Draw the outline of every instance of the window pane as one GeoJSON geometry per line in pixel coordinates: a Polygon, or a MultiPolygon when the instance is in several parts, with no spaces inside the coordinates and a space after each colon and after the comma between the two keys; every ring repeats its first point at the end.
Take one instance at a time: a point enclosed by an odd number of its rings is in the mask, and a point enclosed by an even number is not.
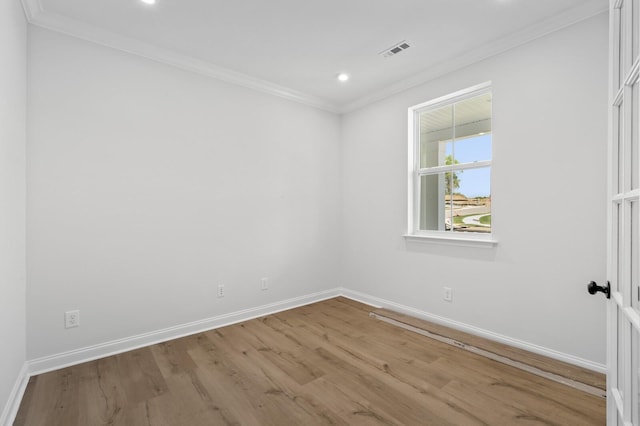
{"type": "Polygon", "coordinates": [[[634,372],[633,377],[635,399],[634,414],[634,424],[640,424],[640,360],[638,356],[637,356],[640,352],[640,334],[637,330],[633,330],[633,352],[636,356],[632,357],[633,367],[632,367],[634,372]]]}
{"type": "Polygon", "coordinates": [[[411,108],[412,116],[415,120],[414,134],[417,139],[412,154],[416,155],[412,165],[415,178],[412,194],[413,227],[418,231],[491,233],[491,206],[490,173],[492,154],[492,97],[487,85],[483,88],[479,85],[470,90],[457,92],[447,100],[436,100],[426,106],[411,108]]]}
{"type": "Polygon", "coordinates": [[[420,113],[419,117],[420,125],[420,158],[419,167],[423,168],[446,165],[446,156],[450,155],[453,137],[453,105],[449,105],[438,109],[420,113]]]}
{"type": "Polygon", "coordinates": [[[492,110],[491,97],[491,93],[485,93],[485,94],[461,101],[454,105],[455,139],[452,152],[456,163],[464,163],[487,160],[491,160],[491,132],[492,128],[491,119],[492,110]]]}
{"type": "Polygon", "coordinates": [[[445,207],[445,198],[446,186],[445,173],[423,176],[420,179],[420,193],[419,230],[436,230],[443,231],[448,229],[445,224],[446,220],[445,207]]]}
{"type": "Polygon", "coordinates": [[[481,161],[491,160],[492,150],[492,138],[490,133],[478,136],[472,137],[461,140],[456,140],[454,144],[455,156],[455,164],[464,163],[471,163],[481,161]]]}
{"type": "Polygon", "coordinates": [[[623,262],[624,258],[624,236],[623,207],[619,204],[615,204],[615,215],[614,217],[616,221],[615,227],[617,228],[616,239],[615,244],[616,244],[614,256],[617,266],[614,272],[615,276],[612,286],[614,291],[622,292],[623,286],[623,276],[624,266],[623,262]]]}
{"type": "Polygon", "coordinates": [[[625,320],[619,308],[617,308],[618,312],[618,327],[617,350],[617,378],[616,387],[620,394],[624,405],[628,404],[625,400],[624,390],[625,384],[628,379],[625,373],[625,352],[627,349],[625,345],[625,338],[624,334],[625,326],[625,320]]]}
{"type": "Polygon", "coordinates": [[[617,16],[618,24],[620,28],[620,31],[618,35],[617,43],[617,64],[619,68],[618,77],[618,87],[622,87],[624,80],[626,69],[625,56],[626,58],[626,48],[625,41],[626,23],[624,18],[626,14],[626,1],[624,1],[617,16]]]}
{"type": "MultiPolygon", "coordinates": [[[[638,143],[639,137],[638,120],[631,120],[631,139],[629,142],[629,153],[630,157],[627,162],[630,163],[630,169],[631,189],[637,189],[639,185],[639,169],[638,158],[639,160],[638,143]]],[[[631,99],[632,113],[635,117],[640,113],[640,84],[636,82],[632,88],[632,101],[631,99]]]]}
{"type": "Polygon", "coordinates": [[[632,16],[633,36],[632,38],[633,42],[633,50],[632,63],[637,59],[640,52],[640,47],[638,43],[640,40],[640,27],[639,29],[640,21],[640,8],[637,2],[632,2],[631,6],[632,8],[632,12],[633,18],[632,16]]]}
{"type": "Polygon", "coordinates": [[[630,275],[631,289],[632,293],[631,296],[632,304],[636,310],[640,311],[640,271],[639,267],[640,259],[640,246],[639,242],[640,238],[640,231],[639,227],[640,223],[640,213],[638,210],[638,202],[632,201],[630,207],[630,213],[631,217],[630,224],[631,237],[630,268],[631,268],[630,275]]]}
{"type": "Polygon", "coordinates": [[[633,235],[637,224],[633,217],[637,207],[635,202],[631,201],[627,201],[625,204],[625,210],[623,214],[626,215],[625,219],[625,233],[622,238],[623,244],[623,262],[621,263],[623,267],[622,276],[622,282],[620,288],[622,291],[625,303],[632,300],[631,296],[633,287],[634,286],[633,281],[634,249],[633,247],[634,243],[633,235]]]}
{"type": "Polygon", "coordinates": [[[448,195],[446,200],[452,202],[453,222],[453,230],[461,232],[474,232],[487,233],[491,232],[491,201],[490,178],[490,167],[485,168],[471,169],[453,172],[450,179],[453,189],[453,197],[448,195]]]}
{"type": "Polygon", "coordinates": [[[617,157],[617,165],[614,165],[614,193],[621,193],[623,190],[623,184],[624,182],[622,173],[623,171],[623,165],[624,143],[623,145],[624,114],[623,103],[619,107],[614,110],[615,115],[614,119],[617,125],[614,129],[614,144],[615,154],[617,157]]]}

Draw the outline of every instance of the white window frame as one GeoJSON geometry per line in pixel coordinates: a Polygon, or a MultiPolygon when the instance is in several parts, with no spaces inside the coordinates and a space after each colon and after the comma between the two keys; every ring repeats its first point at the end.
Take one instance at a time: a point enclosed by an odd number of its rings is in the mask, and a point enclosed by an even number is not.
{"type": "Polygon", "coordinates": [[[420,130],[420,114],[428,110],[435,109],[487,93],[492,93],[492,86],[490,81],[472,87],[455,92],[409,108],[408,113],[408,213],[408,233],[404,236],[408,241],[433,242],[457,245],[466,245],[484,247],[494,247],[497,243],[494,232],[493,207],[494,192],[491,190],[492,204],[492,224],[491,233],[483,234],[468,232],[460,232],[419,229],[420,206],[419,181],[421,176],[438,172],[450,172],[467,169],[485,167],[491,167],[491,186],[493,186],[493,173],[492,160],[480,161],[471,164],[453,165],[433,167],[426,169],[420,169],[419,164],[420,130]]]}

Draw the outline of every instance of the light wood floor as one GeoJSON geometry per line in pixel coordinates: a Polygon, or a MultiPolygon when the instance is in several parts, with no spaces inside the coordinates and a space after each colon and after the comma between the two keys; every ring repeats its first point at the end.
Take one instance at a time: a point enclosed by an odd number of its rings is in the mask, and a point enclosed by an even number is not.
{"type": "Polygon", "coordinates": [[[606,395],[606,375],[530,352],[457,330],[386,309],[373,309],[371,313],[382,317],[391,319],[403,324],[408,325],[435,335],[445,337],[500,356],[535,368],[554,375],[584,384],[600,390],[600,395],[606,395]]]}
{"type": "Polygon", "coordinates": [[[181,425],[483,425],[605,425],[605,400],[378,321],[367,316],[370,308],[341,297],[262,318],[86,363],[31,378],[14,425],[181,425]]]}

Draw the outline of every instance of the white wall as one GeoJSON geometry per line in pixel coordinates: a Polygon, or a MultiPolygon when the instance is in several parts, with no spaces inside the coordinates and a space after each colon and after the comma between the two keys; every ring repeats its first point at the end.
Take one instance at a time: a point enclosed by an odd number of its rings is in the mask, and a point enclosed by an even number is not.
{"type": "Polygon", "coordinates": [[[28,360],[332,288],[338,285],[597,363],[605,363],[605,305],[603,299],[586,295],[586,281],[605,279],[605,230],[607,19],[602,15],[342,117],[238,87],[39,28],[30,28],[27,167],[28,360]],[[489,80],[493,81],[494,131],[493,207],[494,229],[499,245],[494,249],[407,244],[402,237],[407,227],[407,107],[489,80]],[[63,329],[63,312],[72,309],[81,310],[81,328],[63,329]],[[442,286],[454,288],[454,303],[442,302],[442,286]],[[271,278],[271,290],[261,293],[258,280],[265,275],[271,278]],[[216,299],[216,286],[226,284],[226,298],[216,299]]]}
{"type": "Polygon", "coordinates": [[[7,402],[25,361],[25,224],[25,150],[26,128],[25,124],[26,108],[26,66],[27,30],[25,16],[19,0],[0,1],[0,339],[1,343],[0,358],[0,423],[7,402]]]}
{"type": "Polygon", "coordinates": [[[28,244],[28,358],[32,359],[336,287],[339,275],[337,246],[339,238],[340,121],[338,116],[39,28],[30,29],[30,38],[27,232],[28,244]],[[63,312],[80,309],[81,327],[67,330],[63,329],[63,312]],[[270,290],[260,292],[260,277],[270,277],[270,290]],[[226,284],[226,298],[216,298],[216,285],[226,284]]]}
{"type": "Polygon", "coordinates": [[[586,283],[590,280],[605,281],[607,94],[607,16],[603,14],[515,49],[440,78],[343,117],[343,262],[342,285],[357,291],[597,363],[605,364],[605,299],[586,295],[586,283]],[[494,231],[499,243],[495,249],[452,247],[436,244],[409,244],[403,238],[407,225],[407,107],[489,80],[493,82],[494,133],[493,200],[494,231]],[[453,304],[442,301],[442,286],[453,287],[453,304]]]}

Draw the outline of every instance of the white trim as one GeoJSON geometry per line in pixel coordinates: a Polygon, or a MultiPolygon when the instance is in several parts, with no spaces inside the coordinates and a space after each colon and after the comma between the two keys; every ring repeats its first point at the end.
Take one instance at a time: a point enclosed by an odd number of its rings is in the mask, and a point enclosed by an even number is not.
{"type": "Polygon", "coordinates": [[[622,309],[627,317],[628,320],[635,329],[636,332],[640,333],[640,314],[636,309],[635,307],[630,306],[622,309]]]}
{"type": "Polygon", "coordinates": [[[568,354],[503,335],[487,330],[426,312],[418,309],[380,298],[356,291],[342,288],[342,296],[356,300],[367,304],[389,309],[462,331],[491,340],[495,341],[575,365],[594,371],[602,373],[606,373],[606,365],[591,361],[568,354]]]}
{"type": "Polygon", "coordinates": [[[341,288],[341,292],[340,296],[347,298],[360,303],[365,304],[373,308],[380,309],[384,307],[383,305],[373,301],[374,297],[367,294],[348,289],[349,288],[341,288]]]}
{"type": "Polygon", "coordinates": [[[103,45],[224,81],[277,96],[334,113],[347,113],[361,108],[457,70],[512,49],[607,11],[602,0],[591,0],[548,19],[490,43],[466,52],[417,74],[348,104],[339,105],[304,93],[184,55],[127,37],[65,17],[47,12],[43,9],[40,0],[22,0],[27,20],[32,24],[103,45]]]}
{"type": "Polygon", "coordinates": [[[321,301],[339,296],[341,293],[339,288],[328,290],[269,304],[217,316],[142,334],[48,356],[29,361],[29,374],[35,375],[128,351],[182,337],[230,325],[321,301]]]}
{"type": "Polygon", "coordinates": [[[605,398],[606,394],[605,390],[562,376],[542,369],[520,361],[515,360],[497,353],[468,344],[451,338],[446,336],[433,333],[425,329],[417,327],[384,315],[371,312],[369,315],[374,318],[392,325],[421,335],[455,347],[501,363],[536,375],[574,388],[598,397],[605,398]]]}
{"type": "Polygon", "coordinates": [[[451,93],[447,94],[411,107],[410,108],[413,112],[418,113],[424,112],[430,110],[437,109],[442,106],[468,99],[487,93],[491,93],[492,87],[492,81],[488,81],[451,93]]]}
{"type": "Polygon", "coordinates": [[[485,248],[494,248],[499,242],[490,235],[482,234],[478,234],[460,235],[465,232],[453,232],[453,236],[443,235],[443,232],[435,231],[433,235],[429,234],[408,234],[403,236],[407,243],[411,243],[430,244],[434,243],[457,246],[461,246],[485,248]]]}
{"type": "Polygon", "coordinates": [[[387,308],[486,338],[596,371],[605,372],[607,366],[587,360],[466,324],[391,301],[342,287],[257,307],[235,312],[142,334],[40,358],[28,361],[28,371],[31,376],[124,352],[162,342],[276,313],[313,303],[341,296],[378,308],[387,308]]]}
{"type": "Polygon", "coordinates": [[[423,176],[437,174],[447,172],[462,170],[467,170],[479,168],[491,167],[493,161],[489,160],[483,160],[481,161],[476,161],[468,163],[459,163],[448,165],[436,166],[418,169],[414,172],[419,176],[423,176]]]}
{"type": "Polygon", "coordinates": [[[43,9],[40,0],[21,0],[22,5],[27,19],[31,23],[34,17],[42,13],[43,9]]]}
{"type": "Polygon", "coordinates": [[[28,364],[26,361],[22,367],[15,382],[11,392],[3,410],[0,414],[0,425],[5,426],[9,426],[13,424],[17,414],[25,391],[30,377],[28,373],[28,364]]]}
{"type": "Polygon", "coordinates": [[[8,426],[12,424],[16,416],[30,376],[36,375],[158,343],[230,325],[340,296],[377,308],[387,308],[492,340],[533,352],[599,372],[606,372],[606,366],[574,356],[536,345],[446,318],[428,313],[408,306],[342,287],[293,298],[282,301],[230,313],[159,330],[40,358],[28,361],[24,364],[0,419],[0,426],[8,426]]]}
{"type": "Polygon", "coordinates": [[[638,235],[638,230],[634,229],[633,220],[638,217],[632,218],[631,202],[638,199],[639,189],[631,190],[632,177],[638,154],[631,149],[632,144],[637,141],[637,135],[633,134],[633,125],[638,123],[637,108],[637,99],[633,99],[633,85],[637,84],[639,72],[639,60],[633,62],[634,16],[637,2],[631,4],[618,0],[611,0],[609,50],[609,64],[610,68],[608,122],[609,127],[608,160],[607,259],[607,278],[613,285],[614,290],[611,299],[607,303],[607,353],[609,368],[607,379],[607,423],[616,424],[621,419],[628,425],[637,420],[638,394],[636,387],[635,371],[638,357],[638,348],[633,345],[632,330],[640,328],[640,317],[633,307],[635,298],[632,288],[631,271],[632,237],[638,235]],[[632,152],[636,158],[629,157],[632,152]]]}
{"type": "Polygon", "coordinates": [[[339,109],[336,105],[319,98],[264,80],[215,65],[209,62],[185,55],[106,30],[99,28],[65,16],[44,12],[35,15],[31,15],[29,20],[31,24],[125,52],[139,56],[158,62],[203,75],[229,83],[265,93],[334,113],[338,113],[339,109]]]}
{"type": "MultiPolygon", "coordinates": [[[[441,230],[420,230],[421,210],[420,179],[424,176],[436,175],[445,172],[449,172],[480,168],[491,168],[492,160],[485,160],[473,162],[420,168],[420,117],[422,113],[438,109],[446,105],[456,105],[469,99],[486,94],[492,94],[492,81],[488,81],[412,106],[408,108],[408,209],[407,235],[403,235],[408,242],[418,242],[425,243],[434,242],[459,245],[493,247],[498,243],[491,234],[477,234],[469,232],[457,232],[441,230]]],[[[444,205],[438,214],[444,214],[444,205]]],[[[451,138],[455,141],[455,131],[451,138]]],[[[442,224],[443,217],[437,220],[442,224]]]]}
{"type": "Polygon", "coordinates": [[[532,26],[459,55],[455,58],[427,69],[417,74],[341,107],[341,113],[351,112],[433,80],[473,64],[500,54],[590,18],[606,12],[609,8],[600,0],[591,0],[532,26]]]}

